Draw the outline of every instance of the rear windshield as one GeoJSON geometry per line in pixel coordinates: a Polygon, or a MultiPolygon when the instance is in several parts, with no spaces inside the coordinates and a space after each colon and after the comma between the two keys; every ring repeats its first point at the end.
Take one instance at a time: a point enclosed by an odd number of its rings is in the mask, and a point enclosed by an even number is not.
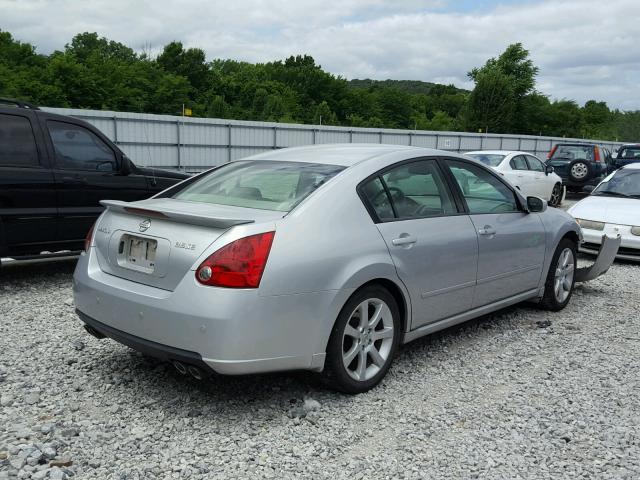
{"type": "Polygon", "coordinates": [[[502,161],[505,157],[505,155],[497,154],[470,154],[470,156],[475,159],[488,166],[495,167],[499,166],[502,161]]]}
{"type": "Polygon", "coordinates": [[[624,147],[619,150],[618,154],[618,158],[627,159],[635,159],[640,160],[640,146],[635,146],[633,147],[624,147]]]}
{"type": "Polygon", "coordinates": [[[258,161],[241,161],[233,162],[215,170],[176,193],[173,198],[182,200],[259,209],[288,212],[316,189],[345,168],[342,166],[296,162],[258,161]]]}
{"type": "Polygon", "coordinates": [[[550,159],[559,159],[574,160],[578,159],[587,160],[594,160],[594,147],[591,145],[558,145],[550,159]]]}

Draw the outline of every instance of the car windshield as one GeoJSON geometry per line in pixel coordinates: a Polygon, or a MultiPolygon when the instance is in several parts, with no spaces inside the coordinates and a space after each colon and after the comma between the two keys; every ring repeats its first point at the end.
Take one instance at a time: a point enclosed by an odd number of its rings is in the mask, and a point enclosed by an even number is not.
{"type": "Polygon", "coordinates": [[[618,154],[618,158],[625,159],[635,159],[640,160],[640,146],[635,146],[633,147],[623,147],[619,150],[618,154]]]}
{"type": "Polygon", "coordinates": [[[592,193],[593,195],[616,196],[635,198],[640,199],[640,170],[634,169],[621,169],[616,172],[611,179],[600,184],[592,193]]]}
{"type": "Polygon", "coordinates": [[[594,156],[594,147],[591,145],[558,145],[550,159],[558,159],[575,160],[579,159],[586,160],[593,160],[594,156]]]}
{"type": "Polygon", "coordinates": [[[204,176],[175,194],[172,198],[182,200],[241,207],[288,212],[316,189],[345,168],[341,166],[309,163],[257,160],[255,161],[236,161],[219,168],[204,176]]]}
{"type": "Polygon", "coordinates": [[[475,159],[488,166],[495,167],[499,166],[499,165],[505,157],[505,155],[499,154],[474,153],[468,155],[475,159]]]}

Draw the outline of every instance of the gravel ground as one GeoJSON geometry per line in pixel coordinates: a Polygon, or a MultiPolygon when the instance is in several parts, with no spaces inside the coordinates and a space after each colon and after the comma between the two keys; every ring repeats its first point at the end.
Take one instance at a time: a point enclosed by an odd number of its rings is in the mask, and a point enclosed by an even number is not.
{"type": "Polygon", "coordinates": [[[200,383],[109,340],[98,341],[84,333],[72,307],[71,284],[73,262],[55,264],[7,268],[0,277],[0,478],[63,478],[136,479],[165,478],[537,478],[640,478],[640,328],[638,324],[640,265],[615,264],[606,276],[577,289],[569,306],[562,313],[548,313],[524,304],[404,346],[384,382],[375,390],[352,398],[324,390],[313,374],[301,373],[244,377],[219,377],[200,383]]]}

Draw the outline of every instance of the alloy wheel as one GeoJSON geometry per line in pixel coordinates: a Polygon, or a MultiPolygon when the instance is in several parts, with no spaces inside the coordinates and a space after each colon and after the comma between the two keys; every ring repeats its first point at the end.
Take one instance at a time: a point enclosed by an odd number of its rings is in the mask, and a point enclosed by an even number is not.
{"type": "Polygon", "coordinates": [[[556,184],[553,188],[550,201],[549,203],[553,206],[555,207],[559,205],[560,205],[562,193],[562,188],[560,185],[556,184]]]}
{"type": "Polygon", "coordinates": [[[555,272],[554,281],[554,292],[556,300],[560,303],[564,302],[570,294],[573,285],[573,281],[575,265],[575,261],[573,251],[569,248],[565,248],[559,256],[555,272]]]}
{"type": "Polygon", "coordinates": [[[390,308],[383,300],[376,298],[370,298],[360,303],[354,310],[346,323],[342,338],[342,359],[345,370],[352,379],[359,381],[365,381],[374,377],[385,365],[389,361],[395,334],[392,314],[390,308]]]}

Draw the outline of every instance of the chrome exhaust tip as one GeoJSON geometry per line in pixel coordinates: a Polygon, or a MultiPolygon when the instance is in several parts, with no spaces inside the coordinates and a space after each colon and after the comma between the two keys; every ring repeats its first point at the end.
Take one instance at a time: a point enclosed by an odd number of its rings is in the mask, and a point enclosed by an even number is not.
{"type": "Polygon", "coordinates": [[[173,361],[172,363],[175,368],[179,373],[183,375],[187,374],[187,368],[185,365],[178,361],[173,361]]]}
{"type": "Polygon", "coordinates": [[[198,380],[202,380],[203,379],[203,375],[200,369],[196,367],[192,366],[189,366],[188,369],[189,374],[194,378],[198,380]]]}

